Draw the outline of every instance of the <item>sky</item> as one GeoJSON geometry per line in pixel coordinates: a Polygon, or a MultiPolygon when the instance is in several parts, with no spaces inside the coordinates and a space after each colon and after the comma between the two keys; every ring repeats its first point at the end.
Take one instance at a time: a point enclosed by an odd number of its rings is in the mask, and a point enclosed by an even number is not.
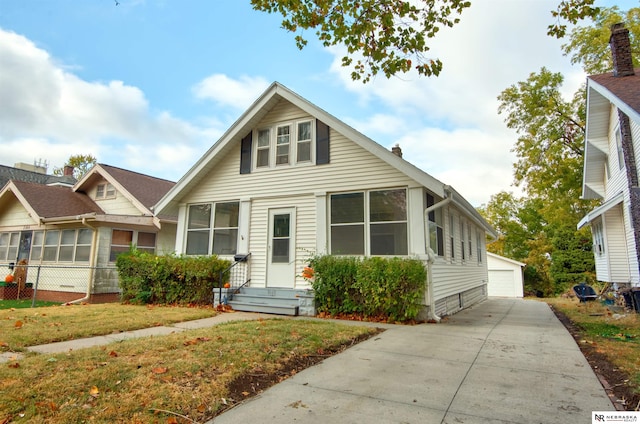
{"type": "MultiPolygon", "coordinates": [[[[487,203],[492,195],[504,190],[519,194],[521,189],[512,186],[515,155],[511,150],[518,135],[506,127],[498,109],[500,92],[544,67],[565,74],[564,92],[569,97],[587,77],[561,53],[562,42],[546,35],[547,26],[555,21],[551,14],[559,0],[473,0],[454,27],[443,29],[430,44],[430,55],[443,61],[444,67],[439,77],[424,77],[409,73],[388,79],[380,75],[368,84],[351,81],[350,70],[340,67],[343,47],[324,48],[309,31],[303,34],[310,42],[302,51],[295,46],[294,35],[280,28],[281,17],[252,10],[249,0],[0,0],[0,164],[10,166],[19,163],[46,162],[50,174],[72,155],[91,154],[103,163],[177,182],[274,80],[280,83],[387,148],[399,143],[405,159],[459,192],[475,207],[487,203]]],[[[623,10],[638,6],[638,0],[596,1],[597,6],[617,5],[623,10]]]]}

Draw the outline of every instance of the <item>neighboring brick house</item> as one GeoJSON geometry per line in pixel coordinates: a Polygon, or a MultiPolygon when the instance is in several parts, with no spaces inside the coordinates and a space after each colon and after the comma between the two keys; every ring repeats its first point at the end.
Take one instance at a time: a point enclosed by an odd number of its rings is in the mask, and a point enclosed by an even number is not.
{"type": "Polygon", "coordinates": [[[578,228],[590,224],[592,231],[597,280],[614,283],[621,287],[640,286],[640,190],[637,165],[640,158],[640,69],[634,69],[628,30],[622,24],[613,25],[610,41],[614,67],[613,72],[587,77],[586,127],[583,184],[583,197],[587,199],[601,199],[601,205],[590,212],[579,222],[578,228]]]}
{"type": "Polygon", "coordinates": [[[155,217],[151,208],[176,183],[103,164],[97,164],[81,179],[71,186],[58,185],[60,181],[53,181],[54,185],[10,179],[0,191],[0,268],[27,261],[26,283],[32,283],[38,278],[38,298],[59,301],[85,300],[94,302],[117,300],[119,295],[118,276],[113,266],[117,254],[128,250],[132,244],[143,250],[160,253],[171,252],[175,244],[176,218],[168,216],[155,217]],[[35,271],[35,265],[42,265],[38,276],[35,271]]]}

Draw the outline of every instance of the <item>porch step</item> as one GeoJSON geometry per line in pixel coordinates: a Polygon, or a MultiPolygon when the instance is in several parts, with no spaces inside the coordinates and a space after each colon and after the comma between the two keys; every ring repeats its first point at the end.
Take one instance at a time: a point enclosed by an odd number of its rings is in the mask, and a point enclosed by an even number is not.
{"type": "Polygon", "coordinates": [[[298,296],[305,291],[289,289],[249,287],[242,287],[239,292],[234,294],[228,304],[235,310],[241,311],[269,313],[283,315],[292,315],[297,316],[300,312],[300,300],[298,296]]]}
{"type": "Polygon", "coordinates": [[[299,313],[299,306],[274,306],[265,304],[261,304],[241,302],[233,300],[228,302],[228,303],[233,309],[237,311],[254,312],[274,314],[280,315],[284,315],[297,316],[299,313]]]}

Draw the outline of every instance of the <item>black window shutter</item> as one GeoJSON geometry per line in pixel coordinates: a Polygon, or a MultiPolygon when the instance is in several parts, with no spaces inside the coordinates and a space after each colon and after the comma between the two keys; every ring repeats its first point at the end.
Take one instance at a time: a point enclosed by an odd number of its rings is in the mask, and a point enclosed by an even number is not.
{"type": "Polygon", "coordinates": [[[246,174],[251,173],[251,169],[252,137],[252,131],[247,136],[242,139],[241,144],[241,153],[240,170],[240,174],[246,174]]]}
{"type": "Polygon", "coordinates": [[[328,125],[324,123],[317,119],[316,126],[316,164],[328,164],[330,161],[330,129],[328,125]]]}

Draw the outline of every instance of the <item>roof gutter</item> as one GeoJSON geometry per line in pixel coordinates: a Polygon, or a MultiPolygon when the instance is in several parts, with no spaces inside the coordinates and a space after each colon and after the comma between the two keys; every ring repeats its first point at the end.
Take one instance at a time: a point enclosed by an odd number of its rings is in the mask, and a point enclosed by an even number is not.
{"type": "Polygon", "coordinates": [[[424,211],[425,232],[426,252],[428,256],[427,264],[427,281],[428,285],[427,296],[427,303],[429,306],[429,317],[436,322],[440,322],[441,318],[435,313],[435,302],[433,290],[433,281],[432,268],[436,258],[436,256],[430,245],[429,221],[428,218],[428,214],[447,205],[453,201],[452,193],[448,186],[445,186],[445,198],[441,201],[431,206],[427,207],[424,211]]]}
{"type": "Polygon", "coordinates": [[[94,227],[87,223],[87,216],[82,216],[82,225],[86,226],[92,230],[92,242],[90,252],[90,260],[89,275],[87,283],[87,290],[85,296],[67,303],[74,304],[85,302],[89,300],[93,289],[94,278],[95,272],[96,252],[96,248],[98,236],[98,232],[96,227],[94,227]]]}

